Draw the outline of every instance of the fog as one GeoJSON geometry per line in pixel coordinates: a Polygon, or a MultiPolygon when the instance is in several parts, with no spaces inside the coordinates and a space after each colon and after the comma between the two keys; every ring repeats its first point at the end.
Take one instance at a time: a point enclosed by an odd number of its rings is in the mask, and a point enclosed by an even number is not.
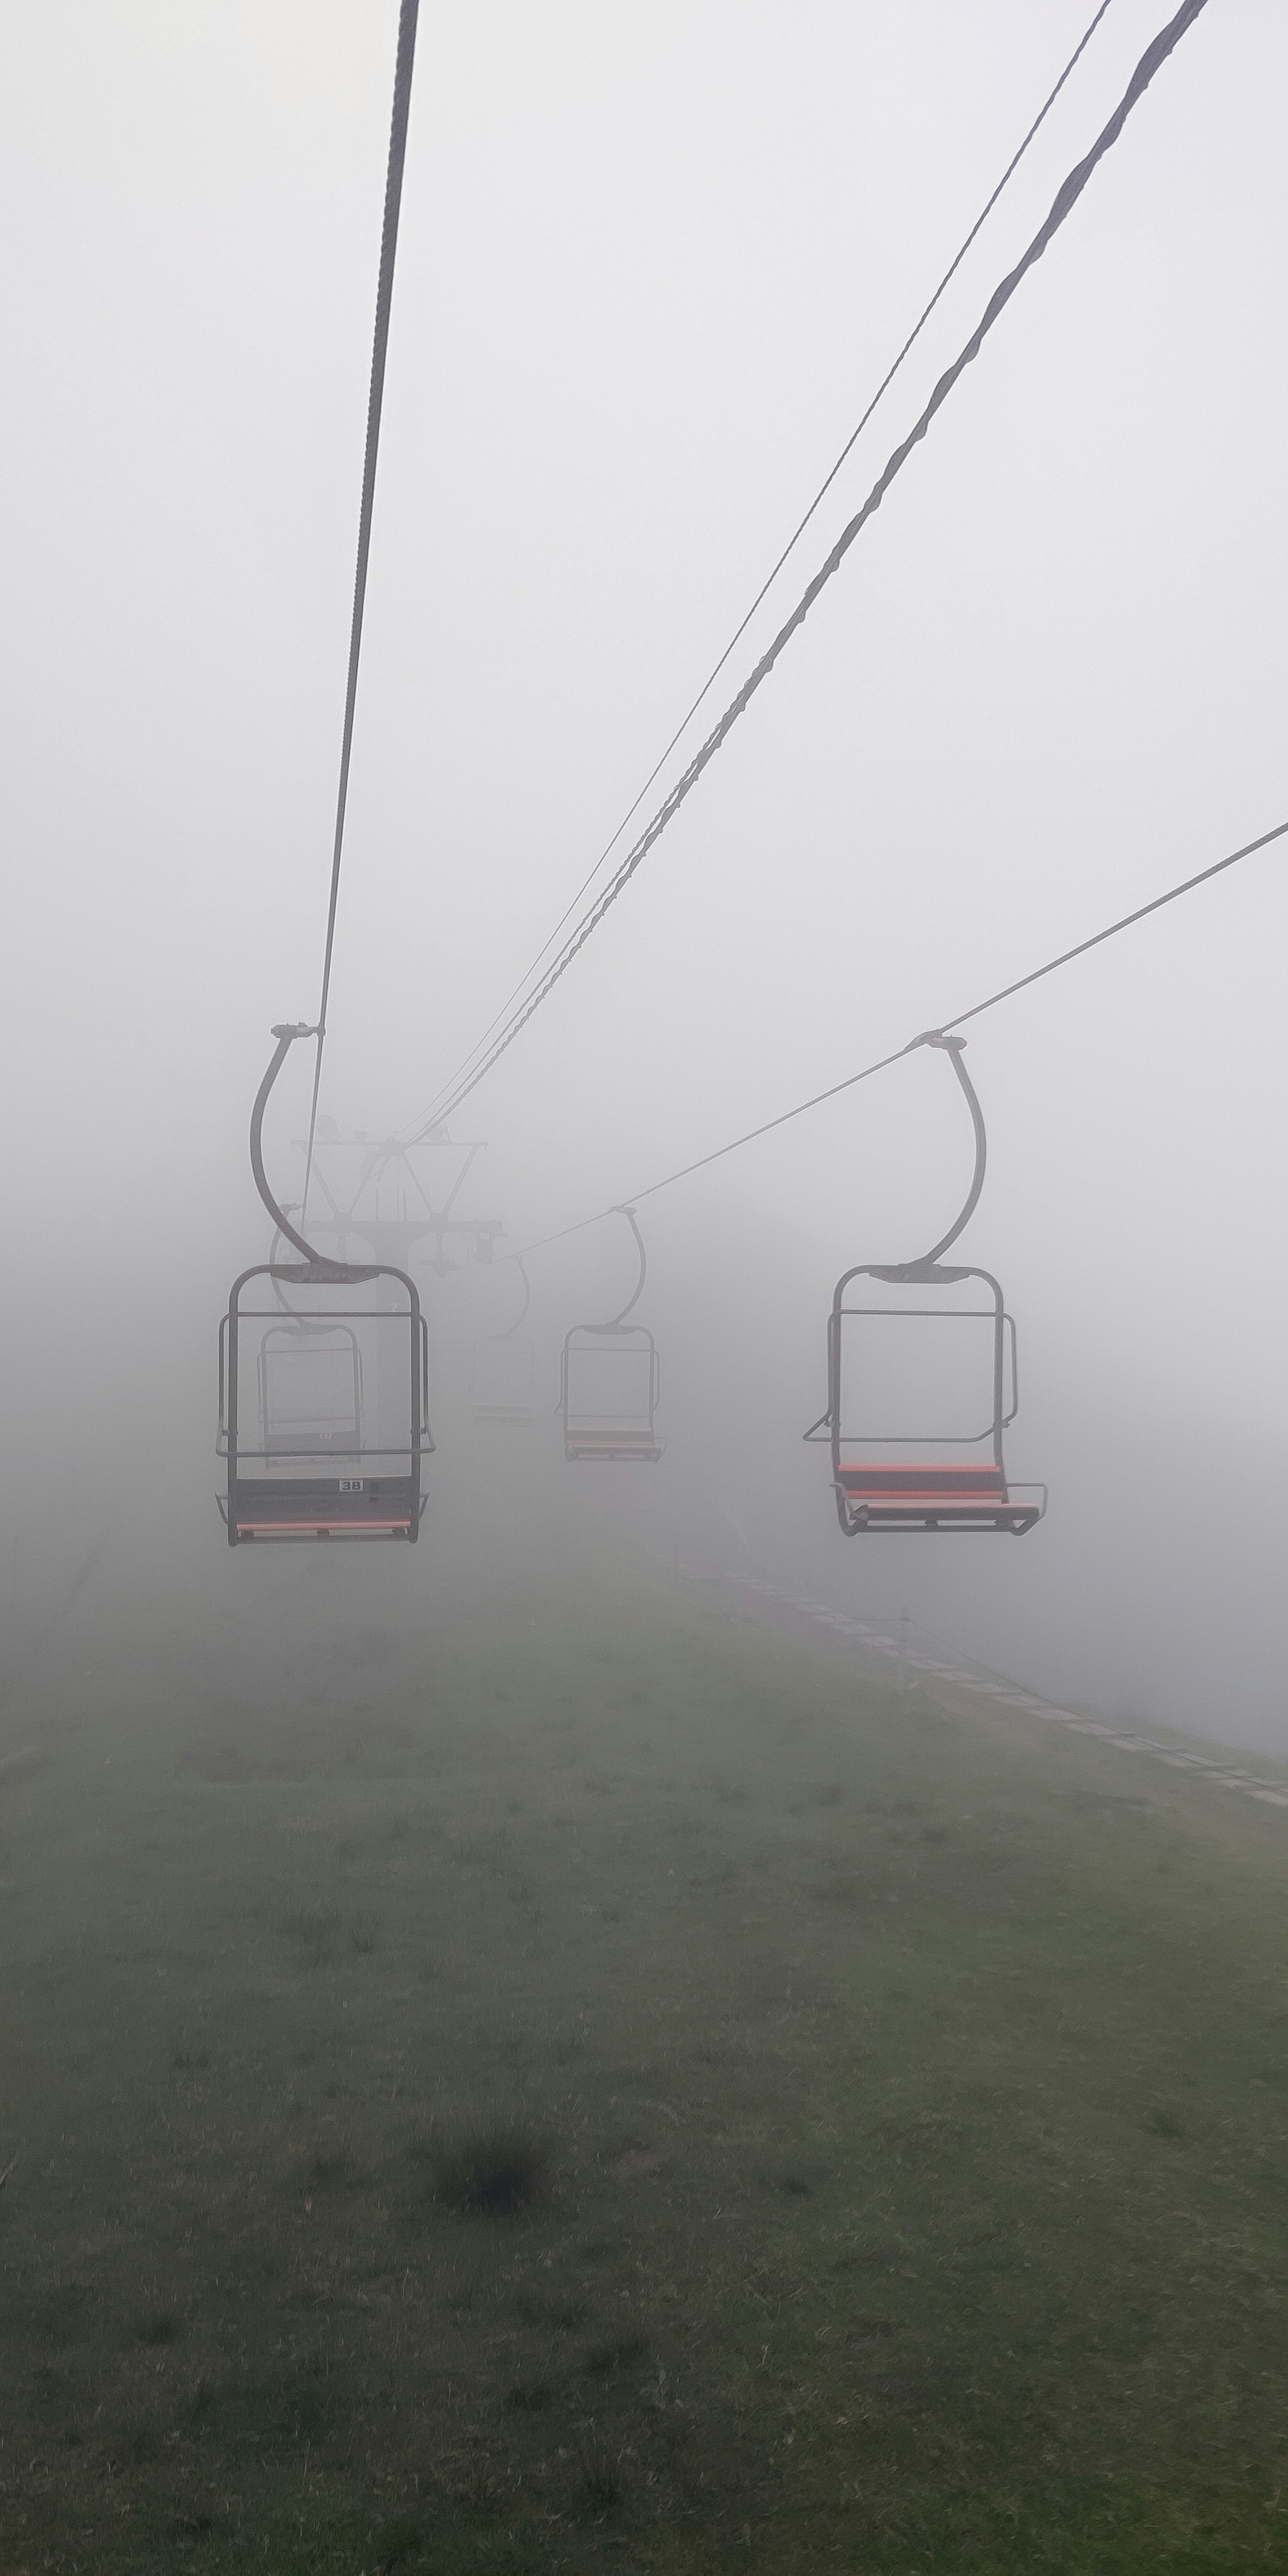
{"type": "MultiPolygon", "coordinates": [[[[760,1569],[815,1596],[914,1620],[968,1656],[1109,1713],[1288,1753],[1276,1577],[1284,1540],[1280,977],[1288,901],[1275,847],[973,1026],[966,1059],[988,1119],[989,1176],[959,1254],[999,1274],[1019,1329],[1020,1405],[1007,1463],[1050,1487],[1049,1515],[1023,1543],[842,1541],[823,1452],[800,1443],[825,1401],[824,1320],[842,1268],[914,1258],[947,1227],[970,1179],[970,1129],[944,1059],[924,1052],[642,1206],[667,1453],[606,1510],[565,1464],[554,1416],[567,1328],[616,1311],[634,1278],[621,1220],[568,1229],[908,1040],[1283,818],[1283,99],[1288,24],[1272,0],[1216,0],[1184,40],[746,717],[559,990],[451,1124],[483,1144],[459,1204],[530,1255],[536,1421],[517,1461],[471,1423],[471,1345],[509,1325],[515,1274],[501,1261],[423,1270],[436,1446],[419,1551],[228,1550],[215,1506],[215,1334],[232,1275],[269,1254],[245,1136],[274,1021],[314,1015],[321,967],[395,27],[393,6],[69,0],[0,17],[6,878],[5,1663],[11,1683],[111,1705],[177,1654],[253,1700],[300,1690],[341,1633],[408,1674],[454,1624],[512,1615],[606,1553],[760,1569]]],[[[421,13],[322,1105],[343,1133],[406,1131],[483,1032],[620,822],[1070,54],[1089,4],[950,6],[501,7],[421,13]]],[[[1159,12],[1118,0],[726,673],[741,681],[1118,99],[1159,12]]],[[[312,1050],[298,1048],[274,1095],[264,1141],[279,1193],[297,1196],[312,1050]]]]}

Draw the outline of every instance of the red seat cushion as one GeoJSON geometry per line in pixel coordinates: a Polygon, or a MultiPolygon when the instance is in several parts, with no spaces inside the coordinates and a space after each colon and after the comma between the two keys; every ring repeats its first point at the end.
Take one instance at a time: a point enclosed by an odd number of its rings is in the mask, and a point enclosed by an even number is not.
{"type": "Polygon", "coordinates": [[[395,1520],[346,1520],[337,1515],[327,1516],[319,1514],[308,1518],[255,1520],[247,1517],[238,1517],[235,1524],[239,1536],[316,1536],[324,1532],[338,1536],[380,1536],[406,1534],[411,1526],[406,1517],[395,1520]]]}
{"type": "Polygon", "coordinates": [[[570,1427],[566,1436],[571,1445],[587,1448],[601,1447],[656,1446],[656,1435],[646,1428],[637,1429],[629,1428],[614,1432],[595,1430],[581,1431],[570,1427]]]}
{"type": "Polygon", "coordinates": [[[945,1501],[1007,1500],[1005,1473],[994,1465],[947,1464],[895,1466],[869,1464],[841,1465],[837,1475],[846,1495],[856,1500],[883,1501],[916,1501],[937,1499],[945,1501]]]}

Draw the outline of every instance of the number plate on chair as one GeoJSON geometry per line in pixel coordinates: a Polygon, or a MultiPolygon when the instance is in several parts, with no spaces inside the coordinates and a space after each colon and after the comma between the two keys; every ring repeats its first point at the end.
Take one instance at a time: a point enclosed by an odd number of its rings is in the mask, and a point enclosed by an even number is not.
{"type": "Polygon", "coordinates": [[[341,1494],[348,1494],[361,1493],[364,1489],[364,1480],[360,1478],[348,1478],[340,1477],[339,1482],[339,1490],[341,1494]]]}

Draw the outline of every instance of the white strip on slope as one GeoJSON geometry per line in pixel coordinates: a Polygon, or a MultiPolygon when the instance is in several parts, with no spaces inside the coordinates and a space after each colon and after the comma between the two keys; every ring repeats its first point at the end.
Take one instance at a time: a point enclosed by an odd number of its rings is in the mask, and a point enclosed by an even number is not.
{"type": "Polygon", "coordinates": [[[1261,1777],[1118,1726],[1108,1726],[1084,1714],[1064,1709],[1005,1682],[994,1682],[962,1665],[951,1664],[889,1636],[873,1625],[826,1604],[793,1594],[787,1587],[747,1574],[733,1573],[725,1579],[768,1600],[783,1605],[838,1634],[853,1636],[868,1648],[959,1687],[989,1698],[991,1702],[1100,1739],[1119,1751],[1201,1773],[1211,1783],[1268,1804],[1288,1809],[1288,1789],[1261,1777]]]}

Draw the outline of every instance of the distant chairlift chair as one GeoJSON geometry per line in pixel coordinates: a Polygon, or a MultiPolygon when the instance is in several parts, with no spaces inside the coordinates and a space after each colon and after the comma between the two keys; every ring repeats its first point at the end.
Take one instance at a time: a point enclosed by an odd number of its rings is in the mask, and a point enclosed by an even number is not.
{"type": "Polygon", "coordinates": [[[530,1287],[522,1255],[514,1255],[523,1287],[523,1300],[518,1314],[506,1334],[481,1337],[474,1345],[472,1379],[472,1410],[475,1427],[505,1431],[531,1428],[534,1420],[535,1353],[531,1341],[519,1333],[530,1303],[530,1287]]]}
{"type": "Polygon", "coordinates": [[[666,1444],[656,1430],[655,1417],[660,1398],[660,1363],[653,1336],[646,1328],[625,1323],[643,1290],[648,1262],[633,1207],[621,1207],[636,1243],[640,1266],[636,1287],[619,1314],[608,1323],[574,1326],[567,1335],[562,1356],[560,1413],[562,1418],[565,1459],[571,1463],[657,1463],[666,1444]]]}
{"type": "Polygon", "coordinates": [[[947,1053],[971,1113],[977,1154],[971,1188],[955,1224],[924,1259],[895,1265],[856,1265],[837,1282],[827,1330],[827,1409],[804,1438],[829,1440],[838,1525],[848,1538],[873,1533],[1028,1532],[1046,1511],[1046,1487],[1011,1485],[1004,1466],[1003,1435],[1017,1411],[1016,1338],[1000,1285],[988,1271],[942,1262],[975,1208],[985,1176],[986,1138],[981,1108],[961,1059],[964,1039],[935,1032],[917,1041],[947,1053]],[[893,1295],[882,1302],[846,1302],[855,1281],[875,1282],[893,1295]],[[892,1409],[908,1422],[905,1430],[892,1427],[892,1409]]]}
{"type": "Polygon", "coordinates": [[[258,1413],[266,1459],[271,1465],[291,1456],[336,1455],[349,1458],[362,1451],[363,1369],[358,1335],[351,1324],[330,1324],[301,1317],[271,1327],[262,1337],[258,1358],[258,1413]]]}
{"type": "Polygon", "coordinates": [[[294,1229],[272,1196],[263,1171],[261,1132],[266,1101],[290,1045],[303,1027],[275,1027],[278,1048],[257,1095],[251,1128],[251,1160],[258,1189],[280,1232],[302,1254],[299,1262],[268,1261],[244,1271],[234,1283],[219,1334],[219,1453],[227,1461],[226,1490],[218,1499],[231,1547],[253,1540],[391,1538],[416,1543],[424,1507],[420,1481],[421,1459],[434,1448],[427,1418],[428,1334],[414,1281],[402,1269],[327,1261],[294,1229]],[[256,1430],[248,1440],[242,1390],[256,1390],[256,1430]],[[247,1303],[261,1281],[274,1302],[247,1303]]]}

